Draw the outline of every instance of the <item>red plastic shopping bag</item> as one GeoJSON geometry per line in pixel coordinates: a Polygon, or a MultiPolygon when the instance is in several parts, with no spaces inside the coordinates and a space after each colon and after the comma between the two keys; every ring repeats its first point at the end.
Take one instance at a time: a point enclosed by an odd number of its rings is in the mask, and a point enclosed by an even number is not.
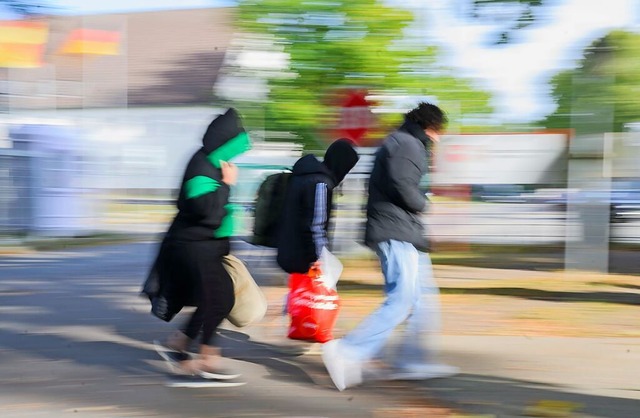
{"type": "Polygon", "coordinates": [[[287,303],[287,308],[290,318],[290,325],[287,338],[293,339],[324,343],[333,339],[333,330],[337,319],[340,306],[340,300],[336,290],[326,286],[321,279],[321,273],[317,268],[305,274],[294,273],[289,276],[289,295],[287,303]]]}

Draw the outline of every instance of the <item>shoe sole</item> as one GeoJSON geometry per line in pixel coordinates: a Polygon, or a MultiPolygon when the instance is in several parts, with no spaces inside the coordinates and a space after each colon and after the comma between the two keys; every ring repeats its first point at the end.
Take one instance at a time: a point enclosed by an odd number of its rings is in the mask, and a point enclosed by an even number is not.
{"type": "Polygon", "coordinates": [[[195,381],[188,381],[170,380],[166,382],[166,387],[181,388],[199,388],[222,387],[236,387],[241,386],[246,384],[246,382],[231,382],[215,380],[195,381]]]}
{"type": "Polygon", "coordinates": [[[237,378],[241,376],[241,374],[225,374],[213,372],[209,372],[201,371],[197,373],[201,377],[205,379],[218,380],[229,380],[237,378]]]}

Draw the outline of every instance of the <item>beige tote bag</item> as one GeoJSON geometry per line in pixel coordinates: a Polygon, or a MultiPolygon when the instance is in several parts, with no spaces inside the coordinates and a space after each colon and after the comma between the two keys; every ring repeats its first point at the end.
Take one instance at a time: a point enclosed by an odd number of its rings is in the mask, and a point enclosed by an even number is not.
{"type": "Polygon", "coordinates": [[[235,327],[244,327],[263,318],[267,310],[267,300],[260,288],[256,283],[250,273],[243,261],[230,254],[223,257],[222,261],[225,268],[231,277],[234,285],[235,303],[227,318],[235,327]]]}

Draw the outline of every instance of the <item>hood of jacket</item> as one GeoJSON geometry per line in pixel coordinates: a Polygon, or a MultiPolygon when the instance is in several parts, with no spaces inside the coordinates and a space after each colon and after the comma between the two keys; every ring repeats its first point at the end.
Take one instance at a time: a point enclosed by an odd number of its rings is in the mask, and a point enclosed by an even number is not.
{"type": "Polygon", "coordinates": [[[312,174],[323,174],[328,176],[333,180],[333,176],[330,170],[312,154],[308,154],[300,158],[294,165],[292,169],[292,174],[295,176],[300,176],[312,174]]]}
{"type": "Polygon", "coordinates": [[[249,150],[251,146],[248,134],[243,127],[242,122],[238,113],[235,109],[231,108],[227,112],[216,117],[209,125],[203,137],[203,150],[207,156],[207,158],[215,167],[220,168],[220,161],[228,161],[237,156],[249,150]]]}
{"type": "Polygon", "coordinates": [[[344,178],[355,165],[358,161],[359,157],[351,141],[347,139],[342,138],[333,142],[326,151],[323,163],[331,172],[336,185],[340,184],[344,178]]]}

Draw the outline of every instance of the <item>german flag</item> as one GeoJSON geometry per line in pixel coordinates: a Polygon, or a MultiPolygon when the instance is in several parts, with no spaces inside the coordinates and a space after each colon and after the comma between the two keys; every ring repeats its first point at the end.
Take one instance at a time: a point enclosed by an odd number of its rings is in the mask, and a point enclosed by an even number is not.
{"type": "Polygon", "coordinates": [[[59,52],[63,54],[86,55],[118,55],[119,52],[120,32],[100,30],[82,28],[73,30],[69,35],[61,48],[59,52]]]}
{"type": "Polygon", "coordinates": [[[48,26],[45,22],[25,21],[0,21],[0,67],[11,68],[37,68],[42,65],[45,46],[48,38],[48,26]]]}

